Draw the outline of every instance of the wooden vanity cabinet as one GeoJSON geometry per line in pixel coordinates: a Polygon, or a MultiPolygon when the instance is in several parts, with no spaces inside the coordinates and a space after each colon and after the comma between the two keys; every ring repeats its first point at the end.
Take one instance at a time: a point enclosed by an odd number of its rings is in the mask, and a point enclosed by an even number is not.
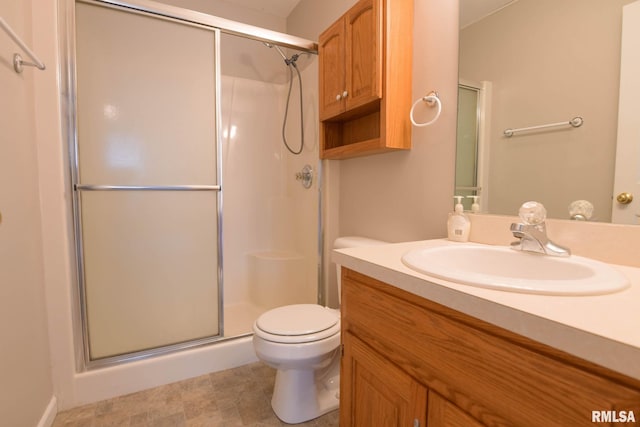
{"type": "Polygon", "coordinates": [[[420,426],[424,426],[427,404],[427,388],[378,353],[372,350],[362,341],[347,332],[344,340],[343,367],[342,374],[353,380],[345,384],[341,391],[341,396],[352,397],[352,399],[341,399],[341,406],[350,400],[351,416],[351,423],[345,423],[341,420],[340,425],[367,426],[413,426],[416,419],[420,426]]]}
{"type": "Polygon", "coordinates": [[[509,426],[556,427],[592,426],[592,411],[633,411],[637,418],[640,414],[640,381],[628,377],[409,293],[351,270],[342,268],[342,325],[343,355],[341,367],[340,427],[380,426],[451,427],[509,426]]]}
{"type": "Polygon", "coordinates": [[[411,101],[411,69],[413,0],[360,0],[339,19],[319,36],[319,113],[321,124],[321,158],[336,159],[359,156],[394,149],[408,149],[411,145],[411,130],[409,116],[411,101]]]}

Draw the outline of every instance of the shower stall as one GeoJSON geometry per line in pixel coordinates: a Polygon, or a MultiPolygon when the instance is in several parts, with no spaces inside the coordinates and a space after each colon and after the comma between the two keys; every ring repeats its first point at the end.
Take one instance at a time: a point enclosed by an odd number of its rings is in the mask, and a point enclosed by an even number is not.
{"type": "Polygon", "coordinates": [[[67,114],[78,277],[78,301],[85,368],[93,368],[249,336],[253,322],[264,311],[283,304],[322,302],[320,200],[317,122],[317,69],[314,43],[286,35],[155,2],[140,0],[134,3],[111,0],[76,0],[70,10],[68,45],[67,114]]]}

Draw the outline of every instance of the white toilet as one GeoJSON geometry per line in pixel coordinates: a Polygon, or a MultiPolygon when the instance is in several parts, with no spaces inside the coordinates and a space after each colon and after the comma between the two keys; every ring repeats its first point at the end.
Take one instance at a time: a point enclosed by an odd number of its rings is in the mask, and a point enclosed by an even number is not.
{"type": "MultiPolygon", "coordinates": [[[[275,413],[283,422],[293,424],[300,423],[313,419],[338,408],[339,403],[340,341],[340,311],[315,304],[295,304],[276,308],[263,313],[253,324],[253,344],[258,358],[268,365],[277,369],[274,391],[271,403],[275,413]]],[[[334,249],[385,244],[386,242],[360,237],[340,237],[334,243],[334,249]]],[[[337,264],[338,282],[338,291],[340,294],[340,266],[337,264]]]]}

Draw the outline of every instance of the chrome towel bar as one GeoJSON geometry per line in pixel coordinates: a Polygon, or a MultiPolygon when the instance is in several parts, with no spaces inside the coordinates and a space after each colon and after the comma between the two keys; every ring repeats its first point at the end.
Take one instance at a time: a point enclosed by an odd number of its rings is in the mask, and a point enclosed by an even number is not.
{"type": "Polygon", "coordinates": [[[1,16],[0,19],[0,26],[9,36],[29,57],[34,63],[24,61],[20,55],[16,53],[13,57],[13,61],[14,69],[17,73],[21,73],[24,66],[32,66],[36,67],[41,70],[45,70],[45,64],[37,58],[37,57],[26,45],[20,38],[11,28],[1,16]]]}
{"type": "Polygon", "coordinates": [[[569,125],[575,128],[580,127],[584,122],[582,117],[577,116],[572,119],[568,121],[542,125],[513,129],[506,129],[503,133],[505,137],[512,137],[515,133],[520,132],[542,129],[561,126],[565,126],[569,125]]]}

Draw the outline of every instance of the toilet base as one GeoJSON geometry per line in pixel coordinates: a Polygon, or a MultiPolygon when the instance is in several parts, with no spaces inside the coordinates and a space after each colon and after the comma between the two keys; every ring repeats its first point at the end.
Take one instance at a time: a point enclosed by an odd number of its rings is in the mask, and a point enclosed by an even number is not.
{"type": "Polygon", "coordinates": [[[336,351],[330,364],[327,368],[315,371],[311,369],[277,369],[274,391],[271,402],[274,412],[281,421],[290,424],[296,424],[311,420],[339,408],[339,352],[336,351]]]}

